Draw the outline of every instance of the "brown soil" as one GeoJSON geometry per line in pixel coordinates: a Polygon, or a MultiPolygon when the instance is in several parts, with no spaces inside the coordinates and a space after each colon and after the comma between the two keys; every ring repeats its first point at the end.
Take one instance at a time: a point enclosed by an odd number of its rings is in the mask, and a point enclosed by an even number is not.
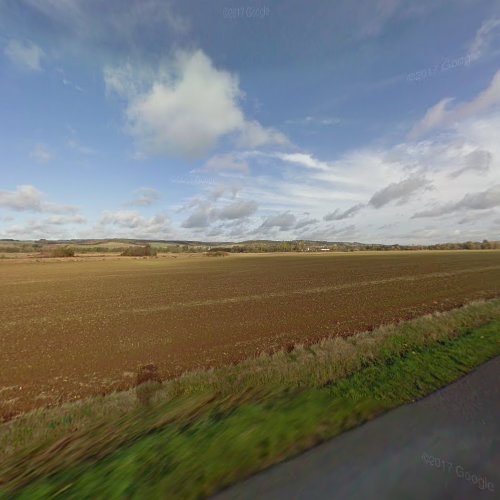
{"type": "Polygon", "coordinates": [[[173,377],[185,371],[236,362],[259,353],[289,348],[295,343],[310,343],[331,335],[348,335],[386,323],[407,319],[433,311],[450,309],[473,299],[494,297],[500,293],[500,252],[449,251],[310,255],[231,255],[221,260],[200,256],[171,256],[155,259],[115,258],[80,258],[56,260],[6,259],[0,262],[0,417],[7,418],[24,411],[133,386],[136,382],[138,366],[154,363],[161,378],[173,377]]]}

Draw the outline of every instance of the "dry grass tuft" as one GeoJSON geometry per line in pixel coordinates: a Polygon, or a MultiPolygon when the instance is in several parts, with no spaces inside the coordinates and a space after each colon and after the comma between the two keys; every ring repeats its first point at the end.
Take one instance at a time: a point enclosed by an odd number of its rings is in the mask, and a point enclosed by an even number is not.
{"type": "Polygon", "coordinates": [[[155,394],[159,389],[161,385],[161,380],[157,366],[153,363],[143,365],[139,365],[136,380],[136,396],[139,403],[145,407],[149,407],[152,399],[155,394]]]}

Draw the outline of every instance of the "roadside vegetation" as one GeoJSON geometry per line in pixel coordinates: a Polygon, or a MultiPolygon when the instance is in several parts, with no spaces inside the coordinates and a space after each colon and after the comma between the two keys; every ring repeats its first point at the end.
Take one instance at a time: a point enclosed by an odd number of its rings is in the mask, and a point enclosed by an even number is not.
{"type": "Polygon", "coordinates": [[[287,458],[396,406],[413,401],[451,382],[491,358],[500,354],[500,298],[485,302],[478,302],[444,313],[438,313],[344,338],[328,338],[309,346],[294,345],[270,356],[263,356],[214,370],[193,372],[161,384],[156,380],[154,366],[139,368],[137,382],[146,381],[135,389],[26,414],[0,426],[0,491],[10,498],[20,495],[29,498],[57,495],[61,497],[93,497],[98,490],[100,495],[151,498],[166,496],[192,498],[208,495],[263,468],[287,458]]]}

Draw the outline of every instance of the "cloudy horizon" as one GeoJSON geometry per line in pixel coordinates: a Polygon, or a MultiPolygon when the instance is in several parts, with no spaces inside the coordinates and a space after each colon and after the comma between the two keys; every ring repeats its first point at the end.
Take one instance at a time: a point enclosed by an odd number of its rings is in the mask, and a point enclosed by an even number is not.
{"type": "Polygon", "coordinates": [[[347,0],[304,2],[251,1],[244,4],[217,0],[210,3],[150,0],[129,2],[84,0],[0,0],[0,100],[2,108],[0,174],[0,238],[27,239],[136,238],[167,240],[237,241],[260,239],[350,241],[373,243],[426,244],[500,238],[500,5],[493,1],[406,2],[402,0],[363,0],[355,11],[347,0]]]}

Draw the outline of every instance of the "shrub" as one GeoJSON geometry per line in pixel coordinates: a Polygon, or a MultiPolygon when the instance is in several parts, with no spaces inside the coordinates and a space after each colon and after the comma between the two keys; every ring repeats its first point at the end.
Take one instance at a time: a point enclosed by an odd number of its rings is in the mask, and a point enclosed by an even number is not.
{"type": "Polygon", "coordinates": [[[0,252],[7,253],[17,253],[21,252],[21,247],[11,246],[5,246],[0,247],[0,252]]]}
{"type": "Polygon", "coordinates": [[[222,251],[210,251],[204,254],[207,256],[214,257],[224,257],[228,255],[228,252],[222,251]]]}
{"type": "Polygon", "coordinates": [[[74,249],[70,247],[55,247],[53,248],[46,248],[42,250],[42,256],[45,257],[74,257],[75,253],[74,249]]]}
{"type": "Polygon", "coordinates": [[[139,403],[143,406],[149,406],[152,398],[160,387],[161,379],[159,375],[157,366],[154,363],[138,366],[136,381],[136,396],[139,403]]]}
{"type": "Polygon", "coordinates": [[[120,254],[123,256],[134,256],[138,257],[145,256],[157,256],[157,250],[153,248],[148,244],[144,246],[132,246],[127,248],[120,254]]]}

